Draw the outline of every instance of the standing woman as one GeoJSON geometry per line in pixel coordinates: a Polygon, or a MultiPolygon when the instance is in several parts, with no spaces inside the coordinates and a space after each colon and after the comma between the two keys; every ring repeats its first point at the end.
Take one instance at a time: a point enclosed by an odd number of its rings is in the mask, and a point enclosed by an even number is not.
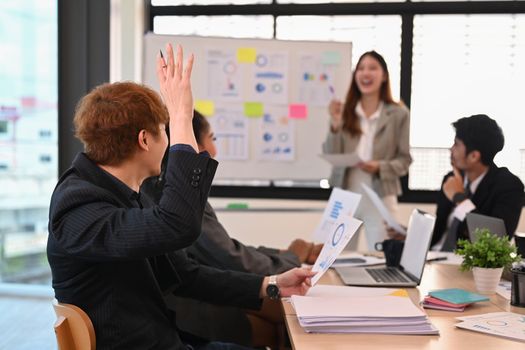
{"type": "MultiPolygon", "coordinates": [[[[356,152],[363,161],[352,167],[334,167],[330,179],[331,186],[344,188],[357,193],[364,193],[361,184],[366,184],[376,191],[392,214],[397,214],[397,196],[401,194],[400,177],[407,174],[409,165],[412,161],[409,148],[409,111],[405,106],[393,100],[387,66],[383,57],[375,51],[368,51],[359,58],[344,105],[339,100],[332,100],[329,106],[330,128],[323,146],[323,152],[331,154],[356,152]]],[[[386,238],[386,231],[380,215],[367,196],[363,195],[356,216],[364,221],[369,251],[373,249],[374,244],[386,238]]]]}

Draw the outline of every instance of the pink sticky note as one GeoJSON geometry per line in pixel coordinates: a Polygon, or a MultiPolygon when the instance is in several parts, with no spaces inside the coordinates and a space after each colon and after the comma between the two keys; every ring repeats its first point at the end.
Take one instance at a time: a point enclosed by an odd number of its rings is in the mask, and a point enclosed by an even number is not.
{"type": "Polygon", "coordinates": [[[289,117],[295,119],[306,119],[307,117],[307,106],[304,104],[290,104],[289,107],[289,117]]]}

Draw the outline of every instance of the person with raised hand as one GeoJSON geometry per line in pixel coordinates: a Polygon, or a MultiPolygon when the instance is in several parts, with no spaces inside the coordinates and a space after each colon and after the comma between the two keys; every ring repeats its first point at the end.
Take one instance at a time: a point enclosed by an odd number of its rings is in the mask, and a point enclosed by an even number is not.
{"type": "MultiPolygon", "coordinates": [[[[122,82],[100,85],[83,97],[77,107],[74,119],[76,136],[84,143],[84,151],[77,155],[71,166],[60,178],[51,198],[47,252],[56,299],[60,302],[76,305],[86,312],[94,325],[97,349],[187,349],[195,341],[185,339],[177,330],[174,313],[167,308],[162,296],[170,292],[216,303],[226,303],[248,308],[258,308],[269,290],[274,297],[279,295],[304,294],[309,287],[312,271],[297,269],[272,277],[218,270],[200,265],[188,258],[184,250],[198,238],[201,230],[202,215],[218,162],[205,155],[199,154],[192,129],[193,101],[190,82],[193,58],[184,66],[182,48],[178,47],[175,58],[171,45],[167,45],[167,60],[157,58],[157,70],[165,105],[156,92],[145,86],[130,82],[122,82]],[[158,205],[138,190],[144,179],[159,174],[162,159],[169,141],[164,126],[170,124],[169,159],[165,174],[166,185],[158,205]]],[[[194,348],[213,349],[223,345],[199,341],[194,348]]]]}

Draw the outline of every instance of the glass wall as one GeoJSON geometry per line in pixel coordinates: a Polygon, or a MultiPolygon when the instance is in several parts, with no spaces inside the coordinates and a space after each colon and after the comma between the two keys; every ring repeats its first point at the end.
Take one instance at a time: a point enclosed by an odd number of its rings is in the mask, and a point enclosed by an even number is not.
{"type": "Polygon", "coordinates": [[[453,143],[454,133],[451,123],[459,118],[481,113],[494,118],[503,129],[506,143],[504,150],[497,155],[495,160],[498,165],[508,167],[511,171],[525,180],[525,170],[523,166],[525,155],[525,141],[523,134],[521,108],[522,85],[525,80],[525,15],[420,15],[414,17],[414,38],[413,61],[411,119],[411,146],[418,149],[418,156],[411,169],[410,188],[439,189],[443,175],[450,167],[448,148],[453,143]],[[429,167],[431,163],[435,168],[432,173],[429,167]]]}
{"type": "Polygon", "coordinates": [[[32,1],[2,0],[0,4],[0,282],[35,283],[49,283],[50,273],[45,254],[45,247],[47,240],[48,207],[51,193],[57,181],[58,158],[57,89],[57,1],[32,1]]]}

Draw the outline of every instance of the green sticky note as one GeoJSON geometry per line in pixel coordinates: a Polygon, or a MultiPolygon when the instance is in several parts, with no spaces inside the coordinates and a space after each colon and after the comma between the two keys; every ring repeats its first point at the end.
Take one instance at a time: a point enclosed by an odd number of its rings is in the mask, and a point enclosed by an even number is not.
{"type": "Polygon", "coordinates": [[[203,115],[208,117],[213,115],[215,113],[214,106],[214,102],[210,100],[196,100],[195,103],[195,109],[203,115]]]}
{"type": "Polygon", "coordinates": [[[237,53],[237,61],[240,63],[255,63],[257,54],[257,52],[255,48],[238,48],[237,53]]]}
{"type": "Polygon", "coordinates": [[[321,60],[323,65],[336,65],[340,64],[341,60],[341,56],[339,52],[333,51],[326,51],[322,53],[322,58],[321,60]]]}
{"type": "Polygon", "coordinates": [[[244,114],[248,117],[253,117],[257,118],[258,117],[262,117],[264,113],[264,107],[262,103],[258,102],[245,102],[244,105],[244,114]]]}
{"type": "Polygon", "coordinates": [[[227,209],[248,209],[248,204],[246,203],[230,203],[227,205],[227,209]]]}

